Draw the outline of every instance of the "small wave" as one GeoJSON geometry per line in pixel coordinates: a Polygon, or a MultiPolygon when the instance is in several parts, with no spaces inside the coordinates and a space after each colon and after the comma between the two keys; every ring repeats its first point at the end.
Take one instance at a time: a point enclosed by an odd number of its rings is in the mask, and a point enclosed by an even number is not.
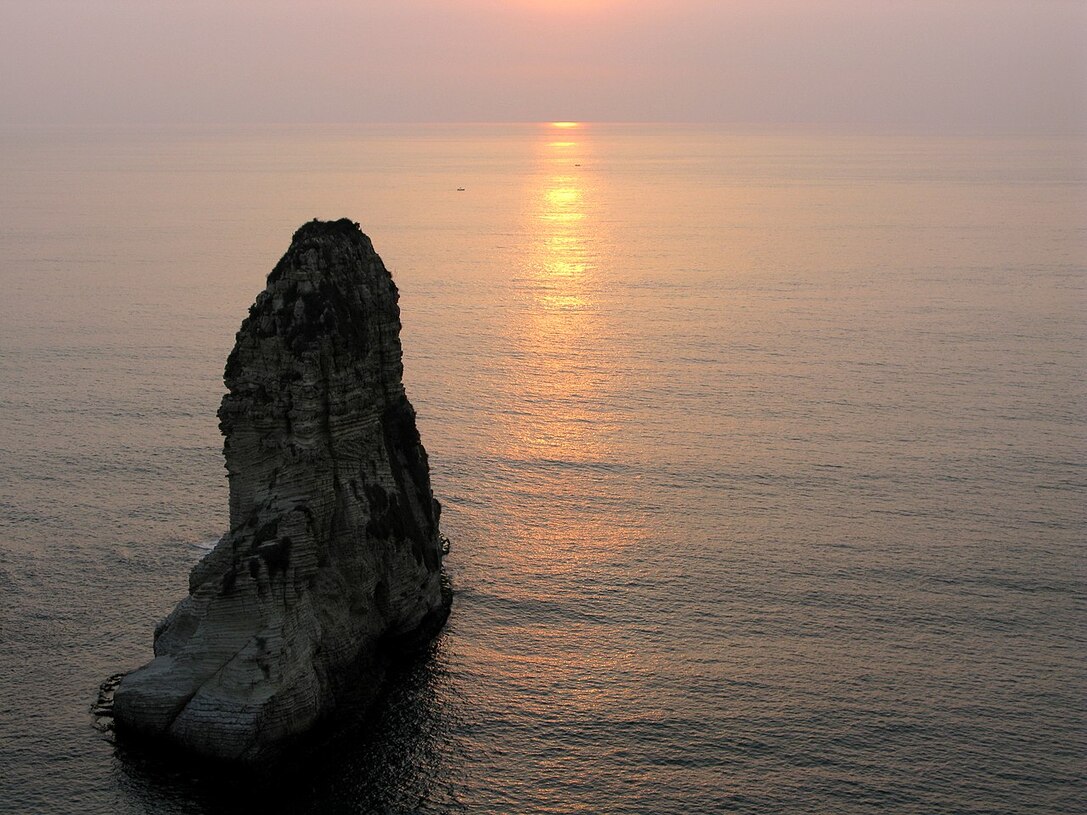
{"type": "Polygon", "coordinates": [[[198,542],[193,542],[191,545],[196,548],[206,551],[210,551],[215,547],[219,540],[219,538],[198,542]]]}

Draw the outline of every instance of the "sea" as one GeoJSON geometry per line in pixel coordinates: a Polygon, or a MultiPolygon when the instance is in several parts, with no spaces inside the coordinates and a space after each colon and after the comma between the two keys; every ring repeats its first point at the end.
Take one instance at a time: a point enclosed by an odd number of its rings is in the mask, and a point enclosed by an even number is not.
{"type": "Polygon", "coordinates": [[[686,125],[547,123],[478,125],[11,127],[0,128],[0,813],[632,813],[1026,814],[1087,812],[1087,141],[1077,136],[945,134],[686,125]],[[187,592],[187,574],[227,526],[227,484],[216,417],[225,360],[247,309],[303,221],[344,217],[361,223],[400,287],[405,374],[452,548],[444,564],[455,595],[448,625],[430,647],[399,664],[373,710],[348,712],[338,733],[258,780],[119,745],[96,704],[102,681],[150,660],[153,628],[187,592]]]}

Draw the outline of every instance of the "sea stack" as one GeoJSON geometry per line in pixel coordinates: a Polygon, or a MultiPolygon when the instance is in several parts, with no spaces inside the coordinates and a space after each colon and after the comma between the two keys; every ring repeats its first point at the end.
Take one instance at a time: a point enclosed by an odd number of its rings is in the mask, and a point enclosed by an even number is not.
{"type": "Polygon", "coordinates": [[[346,696],[359,699],[359,686],[376,688],[389,653],[433,635],[448,614],[448,599],[441,586],[440,508],[431,491],[427,458],[403,384],[398,291],[369,238],[353,222],[345,219],[302,225],[242,324],[225,368],[226,393],[218,413],[228,474],[230,530],[189,575],[189,594],[155,630],[153,661],[123,677],[113,696],[117,729],[159,738],[206,757],[251,763],[263,761],[323,719],[346,696]]]}

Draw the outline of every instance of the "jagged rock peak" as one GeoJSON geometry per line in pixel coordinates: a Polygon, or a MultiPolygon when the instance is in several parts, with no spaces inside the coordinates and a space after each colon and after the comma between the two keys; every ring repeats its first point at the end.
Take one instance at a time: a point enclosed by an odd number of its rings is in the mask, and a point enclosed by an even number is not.
{"type": "Polygon", "coordinates": [[[428,462],[403,385],[398,294],[389,272],[357,224],[345,219],[302,225],[242,323],[223,375],[228,391],[218,409],[229,481],[230,530],[191,572],[188,595],[155,631],[155,659],[122,679],[114,695],[114,714],[120,730],[163,738],[206,756],[245,761],[263,759],[327,715],[362,675],[370,682],[382,673],[388,643],[417,639],[438,629],[449,608],[440,583],[442,549],[438,505],[431,495],[428,462]]]}

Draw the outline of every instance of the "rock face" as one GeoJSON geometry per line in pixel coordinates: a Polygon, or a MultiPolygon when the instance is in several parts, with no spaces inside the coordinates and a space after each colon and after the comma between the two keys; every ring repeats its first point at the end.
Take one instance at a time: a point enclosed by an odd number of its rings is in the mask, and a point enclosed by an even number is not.
{"type": "Polygon", "coordinates": [[[230,530],[190,573],[189,594],[155,630],[154,660],[124,677],[113,696],[117,729],[163,738],[204,756],[249,762],[261,761],[325,716],[348,691],[358,696],[358,683],[377,685],[385,653],[404,640],[427,637],[442,624],[449,609],[440,584],[442,549],[438,525],[440,507],[431,494],[427,459],[402,382],[398,291],[369,239],[351,221],[311,222],[300,228],[242,324],[225,368],[226,393],[219,411],[229,483],[230,530]]]}

